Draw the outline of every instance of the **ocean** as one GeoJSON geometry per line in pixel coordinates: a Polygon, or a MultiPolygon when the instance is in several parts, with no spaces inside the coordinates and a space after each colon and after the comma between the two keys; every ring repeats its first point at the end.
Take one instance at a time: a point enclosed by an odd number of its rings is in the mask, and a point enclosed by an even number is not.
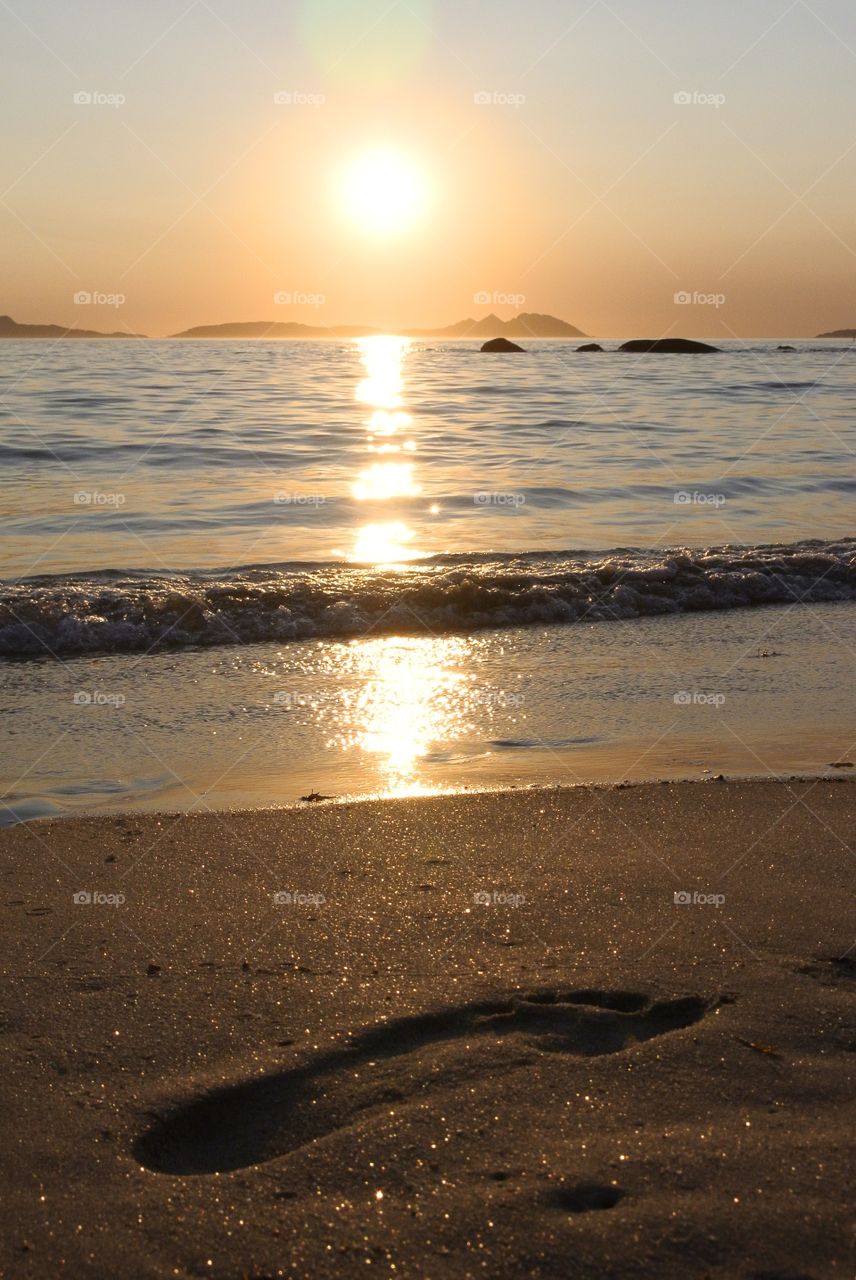
{"type": "Polygon", "coordinates": [[[576,354],[573,343],[535,341],[523,356],[483,355],[473,342],[380,338],[324,342],[124,341],[0,343],[0,444],[4,475],[0,575],[0,668],[10,749],[0,779],[6,821],[85,809],[293,803],[311,792],[347,796],[628,777],[825,770],[849,752],[853,715],[850,672],[856,645],[856,428],[853,343],[731,341],[715,356],[576,354]]]}

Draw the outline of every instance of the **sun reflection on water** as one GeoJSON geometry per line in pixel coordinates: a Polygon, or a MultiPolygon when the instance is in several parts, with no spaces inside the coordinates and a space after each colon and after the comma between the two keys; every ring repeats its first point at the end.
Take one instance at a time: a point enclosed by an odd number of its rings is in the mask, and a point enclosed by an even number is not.
{"type": "MultiPolygon", "coordinates": [[[[414,463],[401,461],[389,456],[416,450],[413,438],[400,438],[412,425],[411,415],[403,408],[404,362],[410,343],[409,339],[387,335],[379,335],[358,339],[358,345],[365,376],[357,385],[356,400],[371,409],[366,424],[367,452],[383,456],[384,461],[373,461],[360,471],[352,487],[353,496],[361,503],[385,504],[398,500],[417,497],[421,492],[421,486],[414,477],[414,463]]],[[[401,518],[391,519],[374,519],[358,530],[350,559],[360,563],[393,565],[417,558],[420,553],[411,546],[415,533],[401,518]]]]}
{"type": "Polygon", "coordinates": [[[413,479],[413,463],[386,462],[372,464],[362,472],[353,487],[354,496],[359,500],[381,500],[403,496],[417,496],[422,489],[413,479]]]}
{"type": "Polygon", "coordinates": [[[377,409],[369,418],[368,425],[372,434],[384,436],[391,436],[396,434],[401,430],[409,426],[411,422],[411,416],[403,411],[397,410],[392,411],[384,409],[377,409]]]}
{"type": "Polygon", "coordinates": [[[366,753],[380,776],[383,794],[406,795],[434,789],[420,779],[420,767],[426,758],[457,741],[468,730],[466,687],[467,677],[461,669],[467,657],[467,641],[457,637],[386,637],[351,644],[335,657],[339,671],[344,665],[345,685],[340,725],[330,746],[346,750],[356,749],[366,753]]]}
{"type": "Polygon", "coordinates": [[[393,566],[402,562],[418,558],[419,553],[411,549],[407,545],[415,535],[402,521],[388,521],[366,525],[359,530],[351,559],[356,562],[378,566],[385,565],[393,566]]]}
{"type": "MultiPolygon", "coordinates": [[[[433,750],[458,738],[465,724],[461,683],[467,678],[454,668],[463,662],[467,644],[455,638],[410,637],[377,639],[355,643],[338,652],[336,660],[344,684],[344,710],[330,746],[365,753],[382,780],[384,794],[403,795],[431,789],[419,778],[421,764],[433,750]]],[[[358,346],[365,375],[356,388],[356,401],[369,409],[365,425],[367,454],[375,456],[358,474],[352,486],[353,497],[370,511],[369,521],[357,530],[350,559],[364,565],[402,567],[422,554],[413,545],[415,532],[400,515],[396,505],[421,493],[413,461],[401,461],[401,454],[415,453],[411,416],[404,406],[404,364],[411,340],[387,335],[359,339],[358,346]]]]}

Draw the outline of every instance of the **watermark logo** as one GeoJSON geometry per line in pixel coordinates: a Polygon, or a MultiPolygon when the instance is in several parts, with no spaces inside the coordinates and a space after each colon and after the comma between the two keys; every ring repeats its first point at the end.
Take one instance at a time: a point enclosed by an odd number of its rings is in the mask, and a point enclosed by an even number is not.
{"type": "Polygon", "coordinates": [[[277,891],[272,894],[274,904],[278,906],[320,906],[326,903],[325,895],[318,893],[292,890],[290,891],[277,891]]]}
{"type": "Polygon", "coordinates": [[[273,501],[275,504],[319,507],[325,504],[327,498],[323,495],[317,494],[294,493],[287,491],[281,491],[273,495],[273,501]]]}
{"type": "Polygon", "coordinates": [[[526,501],[525,493],[507,493],[487,491],[479,491],[474,494],[474,505],[479,506],[494,506],[518,508],[524,505],[526,501]]]}
{"type": "Polygon", "coordinates": [[[710,905],[721,908],[725,901],[725,895],[721,894],[684,891],[675,891],[673,897],[674,905],[710,905]]]}
{"type": "Polygon", "coordinates": [[[121,93],[106,93],[99,90],[81,90],[74,93],[73,101],[76,106],[110,106],[116,108],[121,107],[127,100],[125,95],[121,93]]]}
{"type": "Polygon", "coordinates": [[[704,293],[697,291],[677,291],[673,296],[674,304],[682,306],[711,306],[717,309],[725,305],[726,301],[726,295],[719,293],[704,293]]]}
{"type": "Polygon", "coordinates": [[[726,696],[721,693],[709,693],[701,691],[679,691],[673,695],[673,702],[679,706],[711,706],[719,709],[725,704],[726,696]]]}
{"type": "Polygon", "coordinates": [[[116,492],[106,492],[96,490],[92,491],[75,491],[73,498],[74,505],[83,506],[110,507],[119,507],[125,505],[126,499],[124,494],[116,492]]]}
{"type": "Polygon", "coordinates": [[[527,295],[520,293],[513,293],[497,291],[483,291],[474,292],[473,299],[474,304],[480,306],[520,306],[525,304],[527,295]]]}
{"type": "Polygon", "coordinates": [[[526,903],[526,898],[524,894],[493,889],[473,892],[473,903],[478,906],[498,906],[518,908],[526,903]]]}
{"type": "Polygon", "coordinates": [[[119,293],[108,293],[100,291],[93,291],[81,290],[75,292],[73,296],[74,305],[81,306],[109,306],[118,307],[123,305],[126,301],[126,295],[119,293]]]}
{"type": "Polygon", "coordinates": [[[526,96],[521,93],[514,93],[497,90],[481,90],[474,93],[473,97],[474,105],[510,106],[516,109],[525,104],[526,96]]]}
{"type": "Polygon", "coordinates": [[[726,498],[724,494],[695,491],[676,491],[673,497],[674,505],[688,506],[692,505],[720,507],[725,504],[726,498]]]}
{"type": "Polygon", "coordinates": [[[289,710],[303,708],[317,709],[320,700],[314,695],[298,692],[282,690],[274,692],[272,699],[273,704],[284,707],[289,710]]]}
{"type": "Polygon", "coordinates": [[[86,706],[110,706],[119,708],[125,705],[126,699],[124,694],[101,691],[90,691],[80,690],[75,692],[72,699],[73,705],[86,706]]]}
{"type": "Polygon", "coordinates": [[[300,90],[274,92],[273,99],[275,105],[286,106],[299,106],[320,107],[326,103],[326,94],[317,92],[307,92],[300,90]]]}
{"type": "Polygon", "coordinates": [[[119,907],[127,900],[124,894],[105,893],[100,891],[79,890],[73,894],[74,905],[107,906],[119,907]]]}
{"type": "Polygon", "coordinates": [[[697,91],[676,91],[673,96],[674,104],[680,106],[711,106],[718,109],[725,104],[726,98],[724,94],[716,94],[697,91]]]}
{"type": "Polygon", "coordinates": [[[321,307],[326,304],[326,297],[323,293],[305,292],[286,290],[274,292],[273,299],[275,305],[294,306],[306,306],[321,307]]]}
{"type": "Polygon", "coordinates": [[[524,704],[525,698],[523,694],[498,689],[478,688],[472,692],[472,701],[474,705],[483,706],[518,707],[524,704]]]}

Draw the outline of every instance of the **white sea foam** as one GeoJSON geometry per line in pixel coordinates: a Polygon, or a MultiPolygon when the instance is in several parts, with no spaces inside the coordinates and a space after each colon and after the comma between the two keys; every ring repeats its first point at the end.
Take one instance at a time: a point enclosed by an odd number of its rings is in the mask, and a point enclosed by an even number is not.
{"type": "Polygon", "coordinates": [[[815,603],[856,599],[856,538],[833,542],[810,541],[787,545],[733,546],[651,553],[623,549],[597,558],[573,552],[502,557],[438,557],[395,571],[359,569],[346,565],[255,567],[221,573],[106,572],[36,578],[0,586],[0,655],[16,658],[236,644],[364,635],[468,632],[485,628],[620,621],[650,616],[802,602],[815,603]]]}

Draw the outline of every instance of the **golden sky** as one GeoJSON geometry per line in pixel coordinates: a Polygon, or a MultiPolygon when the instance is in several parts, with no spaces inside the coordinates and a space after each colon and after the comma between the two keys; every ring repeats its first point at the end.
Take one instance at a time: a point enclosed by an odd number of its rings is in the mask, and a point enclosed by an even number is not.
{"type": "Polygon", "coordinates": [[[523,309],[556,314],[592,335],[799,336],[856,324],[856,241],[853,218],[856,82],[856,13],[850,0],[720,0],[715,7],[685,0],[536,0],[525,6],[505,0],[294,0],[274,6],[264,0],[154,0],[147,4],[14,0],[0,14],[5,105],[0,176],[2,310],[21,320],[165,334],[196,324],[265,319],[321,324],[364,323],[381,327],[434,326],[493,311],[505,317],[523,309]]]}

